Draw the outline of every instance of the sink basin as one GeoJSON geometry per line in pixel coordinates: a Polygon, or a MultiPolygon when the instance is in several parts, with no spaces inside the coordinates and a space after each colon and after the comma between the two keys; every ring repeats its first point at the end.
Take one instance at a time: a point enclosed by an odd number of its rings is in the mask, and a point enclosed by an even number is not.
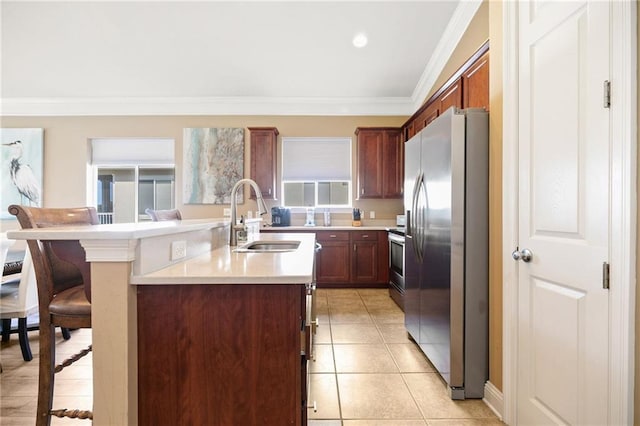
{"type": "Polygon", "coordinates": [[[288,240],[262,240],[250,242],[238,247],[233,251],[237,252],[284,252],[295,251],[300,246],[300,241],[288,240]]]}

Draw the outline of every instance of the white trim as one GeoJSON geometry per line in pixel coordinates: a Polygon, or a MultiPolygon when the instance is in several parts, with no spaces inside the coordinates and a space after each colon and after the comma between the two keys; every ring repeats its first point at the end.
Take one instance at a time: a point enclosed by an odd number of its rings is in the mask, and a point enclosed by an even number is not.
{"type": "Polygon", "coordinates": [[[610,292],[609,395],[610,424],[634,424],[634,418],[635,307],[636,241],[636,210],[637,140],[637,40],[636,33],[637,19],[636,2],[611,2],[611,72],[612,90],[610,124],[611,156],[610,242],[611,286],[610,292]]]}
{"type": "Polygon", "coordinates": [[[417,110],[423,103],[427,95],[434,85],[468,27],[473,18],[483,2],[483,0],[460,1],[450,21],[442,34],[441,38],[432,55],[412,94],[413,106],[413,110],[411,114],[417,110]]]}
{"type": "MultiPolygon", "coordinates": [[[[636,203],[637,147],[637,89],[636,2],[611,2],[611,62],[612,99],[611,114],[611,240],[610,247],[611,279],[609,336],[609,424],[634,424],[634,373],[635,351],[634,344],[635,322],[636,203]]],[[[518,240],[518,117],[518,2],[503,2],[504,99],[503,134],[503,258],[508,259],[518,240]]],[[[517,425],[517,300],[517,264],[506,260],[503,267],[503,379],[504,423],[517,425]]]]}
{"type": "Polygon", "coordinates": [[[136,251],[139,239],[130,239],[114,240],[100,239],[96,240],[86,239],[81,239],[80,242],[86,253],[86,260],[89,262],[126,262],[136,260],[136,251]]]}
{"type": "Polygon", "coordinates": [[[501,421],[503,418],[503,404],[504,404],[502,392],[489,381],[486,381],[484,388],[484,396],[483,400],[488,406],[498,417],[501,421]]]}
{"type": "Polygon", "coordinates": [[[366,98],[301,98],[283,97],[278,98],[238,97],[155,97],[151,98],[0,98],[0,116],[68,116],[151,115],[314,115],[336,116],[357,115],[412,115],[415,111],[414,100],[408,97],[366,98]]]}
{"type": "Polygon", "coordinates": [[[516,392],[517,388],[517,312],[518,290],[517,285],[518,271],[516,262],[511,261],[511,252],[518,244],[518,116],[517,112],[518,100],[518,2],[503,2],[503,9],[503,123],[503,182],[503,249],[502,258],[506,260],[503,263],[503,350],[503,421],[508,424],[517,424],[516,408],[517,404],[516,392]]]}

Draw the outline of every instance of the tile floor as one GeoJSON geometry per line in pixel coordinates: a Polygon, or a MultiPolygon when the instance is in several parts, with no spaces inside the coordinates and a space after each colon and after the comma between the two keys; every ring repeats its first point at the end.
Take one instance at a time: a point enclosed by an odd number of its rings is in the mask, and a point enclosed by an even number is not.
{"type": "Polygon", "coordinates": [[[319,289],[317,293],[317,308],[320,325],[315,340],[315,361],[311,362],[311,401],[316,401],[316,411],[308,409],[309,426],[390,426],[463,425],[499,425],[503,424],[481,400],[452,401],[448,396],[446,385],[424,355],[408,337],[404,325],[404,314],[389,297],[386,289],[319,289]]]}
{"type": "MultiPolygon", "coordinates": [[[[317,293],[317,306],[320,325],[315,340],[315,361],[311,361],[311,399],[316,401],[316,410],[308,409],[309,426],[356,426],[499,425],[503,424],[481,400],[452,401],[447,395],[445,384],[425,357],[408,338],[403,323],[403,312],[393,303],[385,289],[320,289],[317,293]]],[[[16,334],[11,336],[11,341],[0,344],[0,357],[4,370],[0,377],[0,424],[4,426],[33,425],[37,392],[37,331],[29,334],[35,362],[23,362],[16,334]]],[[[87,356],[70,368],[57,375],[54,407],[90,409],[92,403],[91,374],[91,356],[87,356]]],[[[72,340],[64,341],[58,332],[58,360],[90,344],[91,337],[90,330],[72,331],[72,340]]],[[[90,423],[77,420],[53,418],[52,425],[85,425],[90,423]]]]}

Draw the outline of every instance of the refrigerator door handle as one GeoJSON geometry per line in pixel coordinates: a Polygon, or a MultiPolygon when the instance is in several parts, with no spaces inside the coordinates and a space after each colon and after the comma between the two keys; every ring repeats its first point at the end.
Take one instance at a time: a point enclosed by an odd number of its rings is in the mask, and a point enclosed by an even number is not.
{"type": "Polygon", "coordinates": [[[421,259],[418,246],[419,242],[418,224],[417,222],[419,215],[417,211],[417,206],[419,186],[421,175],[420,173],[416,178],[413,188],[411,210],[409,216],[409,228],[408,237],[414,237],[414,243],[413,245],[414,253],[420,262],[421,259]]]}
{"type": "Polygon", "coordinates": [[[420,173],[420,178],[417,196],[417,210],[419,210],[418,227],[416,233],[418,235],[419,257],[421,263],[424,258],[424,254],[426,239],[427,229],[426,231],[427,220],[426,195],[427,197],[426,185],[424,179],[424,173],[420,173]],[[425,195],[422,198],[421,195],[425,195]]]}
{"type": "Polygon", "coordinates": [[[418,260],[421,264],[423,262],[424,250],[424,216],[425,212],[423,208],[420,195],[424,186],[424,174],[421,172],[418,177],[416,184],[415,199],[415,209],[414,220],[416,225],[414,229],[415,242],[414,246],[418,260]]]}
{"type": "Polygon", "coordinates": [[[411,204],[411,208],[410,213],[408,219],[408,224],[407,235],[412,237],[416,228],[416,220],[417,214],[416,210],[417,200],[417,194],[420,175],[418,175],[415,180],[412,193],[411,204]]]}

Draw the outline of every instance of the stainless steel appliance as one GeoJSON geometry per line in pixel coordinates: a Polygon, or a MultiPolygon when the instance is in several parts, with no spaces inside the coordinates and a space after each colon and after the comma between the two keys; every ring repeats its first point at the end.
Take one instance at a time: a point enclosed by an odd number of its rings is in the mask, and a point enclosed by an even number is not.
{"type": "Polygon", "coordinates": [[[389,248],[389,294],[399,307],[404,310],[404,293],[405,289],[404,272],[405,255],[404,257],[405,235],[404,228],[398,228],[394,229],[390,229],[388,234],[389,248]]]}
{"type": "Polygon", "coordinates": [[[286,226],[290,226],[290,209],[281,207],[272,207],[271,210],[272,222],[272,226],[277,227],[286,226]]]}
{"type": "Polygon", "coordinates": [[[488,373],[488,113],[480,109],[459,110],[452,107],[405,143],[405,210],[407,221],[405,244],[405,323],[409,333],[449,385],[452,399],[482,398],[488,373]]]}

